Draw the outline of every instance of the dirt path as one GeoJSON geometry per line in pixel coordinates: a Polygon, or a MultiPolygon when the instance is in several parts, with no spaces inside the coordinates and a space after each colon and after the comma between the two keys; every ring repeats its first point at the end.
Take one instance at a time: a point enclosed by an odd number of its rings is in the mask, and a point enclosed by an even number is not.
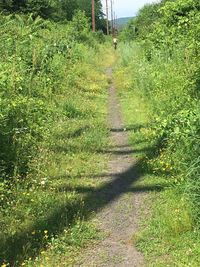
{"type": "MultiPolygon", "coordinates": [[[[140,176],[137,172],[137,161],[132,158],[132,150],[129,146],[127,133],[124,129],[119,102],[117,98],[115,87],[111,84],[109,95],[109,123],[111,135],[111,141],[112,145],[107,152],[111,153],[111,159],[108,165],[108,170],[104,178],[105,180],[105,186],[104,186],[96,192],[99,199],[103,199],[105,202],[101,209],[97,210],[97,218],[100,223],[101,229],[107,234],[105,239],[86,252],[81,262],[77,266],[82,266],[86,267],[95,266],[101,267],[105,266],[109,267],[116,266],[139,267],[144,266],[143,256],[136,250],[131,239],[136,230],[138,214],[142,200],[142,196],[131,191],[131,187],[140,176]]],[[[111,78],[113,70],[109,69],[108,74],[111,78]]]]}

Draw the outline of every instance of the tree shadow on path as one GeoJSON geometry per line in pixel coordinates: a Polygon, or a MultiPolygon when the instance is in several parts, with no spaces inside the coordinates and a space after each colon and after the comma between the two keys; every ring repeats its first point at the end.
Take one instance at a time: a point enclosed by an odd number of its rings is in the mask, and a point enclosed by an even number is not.
{"type": "MultiPolygon", "coordinates": [[[[98,175],[90,175],[94,178],[103,178],[104,183],[97,188],[89,187],[80,187],[80,186],[69,188],[71,187],[65,185],[59,186],[56,190],[62,194],[71,191],[75,191],[83,195],[82,198],[78,197],[73,200],[69,200],[64,203],[55,203],[56,208],[52,211],[46,213],[46,215],[40,218],[24,229],[19,229],[19,232],[14,234],[13,236],[9,236],[0,243],[0,258],[10,263],[10,266],[21,266],[21,263],[26,259],[31,258],[33,259],[39,255],[40,251],[46,249],[48,242],[49,241],[44,239],[44,230],[48,229],[48,236],[56,236],[62,233],[67,228],[73,226],[76,222],[78,216],[85,220],[89,219],[93,214],[98,212],[107,205],[119,198],[124,194],[129,192],[138,193],[152,191],[159,191],[164,189],[164,186],[160,185],[142,186],[135,185],[136,182],[142,177],[144,173],[140,172],[141,164],[142,160],[140,160],[128,165],[127,169],[121,172],[113,173],[106,172],[98,175]],[[37,235],[33,239],[32,232],[37,232],[37,235]]],[[[132,150],[130,146],[125,144],[111,147],[109,151],[96,151],[99,153],[109,153],[120,158],[121,156],[130,158],[130,154],[141,152],[137,150],[132,150]]],[[[82,129],[78,132],[74,133],[73,138],[78,136],[86,129],[82,129]]],[[[145,148],[140,151],[143,152],[148,152],[153,148],[145,148]]],[[[68,178],[66,175],[62,178],[68,178]]],[[[140,125],[135,128],[141,127],[140,125]]]]}
{"type": "MultiPolygon", "coordinates": [[[[62,205],[44,218],[42,218],[28,228],[13,236],[8,238],[3,244],[2,250],[7,251],[5,260],[10,263],[11,266],[20,266],[20,263],[26,258],[33,258],[37,256],[41,249],[46,247],[47,244],[44,241],[43,230],[48,229],[48,235],[59,235],[67,227],[75,222],[78,214],[85,219],[89,219],[92,214],[97,212],[110,203],[118,198],[123,194],[129,192],[140,193],[154,190],[155,191],[161,190],[164,188],[158,185],[146,187],[139,186],[133,187],[134,183],[143,175],[137,170],[142,162],[138,161],[125,171],[119,174],[113,174],[110,180],[96,189],[90,188],[76,188],[74,189],[81,193],[86,193],[83,197],[84,207],[83,206],[82,201],[78,200],[68,203],[62,205]],[[36,240],[30,237],[32,231],[37,231],[39,234],[36,240]]],[[[61,188],[60,186],[59,190],[64,191],[69,191],[71,188],[61,188]]]]}
{"type": "Polygon", "coordinates": [[[129,132],[131,131],[136,132],[142,129],[143,128],[149,127],[148,126],[148,124],[144,125],[145,124],[133,124],[135,125],[130,125],[126,127],[118,128],[112,128],[111,127],[110,132],[116,133],[125,132],[129,132]]]}

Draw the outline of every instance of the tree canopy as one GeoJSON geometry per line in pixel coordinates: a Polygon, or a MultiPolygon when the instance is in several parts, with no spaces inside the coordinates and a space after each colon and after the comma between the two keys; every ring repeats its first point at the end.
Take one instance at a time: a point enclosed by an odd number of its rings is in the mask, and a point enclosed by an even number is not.
{"type": "MultiPolygon", "coordinates": [[[[59,0],[61,1],[55,0],[0,0],[0,12],[9,13],[7,14],[14,13],[25,13],[23,14],[31,13],[35,16],[40,16],[45,19],[50,19],[58,21],[64,21],[66,20],[71,21],[73,17],[77,10],[84,11],[87,17],[91,20],[91,0],[59,0]]],[[[105,27],[105,23],[104,16],[102,10],[102,5],[100,0],[95,0],[96,23],[97,29],[102,29],[103,31],[105,27]]]]}

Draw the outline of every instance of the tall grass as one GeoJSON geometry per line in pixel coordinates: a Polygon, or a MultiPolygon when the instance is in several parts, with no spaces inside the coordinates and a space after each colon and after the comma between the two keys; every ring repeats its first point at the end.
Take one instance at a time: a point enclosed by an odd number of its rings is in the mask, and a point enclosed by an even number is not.
{"type": "Polygon", "coordinates": [[[189,65],[186,64],[184,56],[177,47],[170,58],[167,55],[166,51],[154,51],[152,57],[151,61],[148,61],[143,50],[138,48],[138,45],[135,44],[125,48],[125,53],[122,49],[123,58],[121,62],[122,66],[127,66],[132,76],[132,86],[133,90],[140,92],[141,96],[145,98],[151,107],[152,127],[152,139],[159,143],[159,157],[149,162],[154,172],[160,172],[169,173],[172,177],[176,176],[175,181],[183,180],[189,183],[191,179],[187,179],[188,175],[193,168],[193,163],[198,159],[199,143],[198,137],[199,127],[199,110],[198,112],[199,100],[193,94],[194,87],[191,73],[192,67],[190,68],[191,72],[188,72],[189,65]]]}
{"type": "Polygon", "coordinates": [[[93,213],[86,208],[89,203],[83,203],[84,188],[97,185],[99,181],[94,181],[90,176],[100,173],[104,166],[105,156],[97,152],[107,144],[107,132],[105,124],[106,114],[106,93],[107,79],[104,74],[104,68],[109,60],[101,61],[103,50],[89,30],[89,23],[82,29],[77,28],[77,21],[83,20],[87,22],[82,13],[78,13],[71,23],[63,25],[24,16],[8,17],[1,16],[0,23],[1,38],[0,43],[0,136],[0,200],[1,204],[0,213],[0,265],[5,266],[53,266],[63,264],[71,264],[77,255],[78,248],[86,244],[88,240],[98,236],[97,230],[93,223],[83,220],[93,213]],[[77,188],[83,188],[81,192],[77,188]]]}
{"type": "Polygon", "coordinates": [[[76,77],[81,74],[75,68],[77,62],[84,61],[87,56],[87,52],[86,43],[95,47],[96,41],[89,32],[89,23],[87,26],[87,20],[80,11],[70,24],[66,25],[60,25],[45,21],[40,18],[33,19],[31,15],[28,17],[17,16],[14,18],[1,16],[1,26],[0,24],[1,38],[0,44],[1,50],[1,80],[0,84],[1,88],[1,135],[0,168],[1,172],[10,176],[25,175],[28,169],[30,159],[36,155],[40,141],[44,138],[48,138],[48,129],[53,121],[56,108],[55,96],[61,95],[66,95],[68,90],[74,85],[76,77]],[[82,19],[86,24],[84,29],[77,29],[77,21],[82,19]]]}
{"type": "Polygon", "coordinates": [[[167,47],[163,50],[151,50],[151,61],[146,56],[146,50],[137,42],[127,45],[121,45],[120,51],[121,57],[116,75],[117,79],[124,81],[118,85],[123,102],[123,106],[126,117],[127,123],[133,123],[142,124],[141,129],[131,134],[130,139],[137,151],[143,151],[143,145],[153,148],[137,156],[144,156],[143,168],[146,179],[144,182],[146,186],[152,183],[160,184],[164,182],[169,186],[160,194],[152,195],[152,204],[150,204],[153,213],[150,222],[143,224],[143,233],[138,238],[140,248],[151,257],[152,266],[165,266],[174,262],[179,266],[186,266],[189,261],[188,252],[190,250],[192,266],[198,266],[198,246],[193,247],[189,246],[199,237],[199,178],[200,178],[199,167],[199,100],[197,95],[193,93],[198,89],[195,79],[196,68],[192,59],[185,58],[184,53],[180,47],[176,47],[169,55],[167,47]],[[159,259],[158,255],[162,255],[168,251],[169,257],[159,259]],[[179,246],[182,238],[184,240],[183,244],[179,246]],[[172,245],[175,250],[169,251],[172,245]]]}

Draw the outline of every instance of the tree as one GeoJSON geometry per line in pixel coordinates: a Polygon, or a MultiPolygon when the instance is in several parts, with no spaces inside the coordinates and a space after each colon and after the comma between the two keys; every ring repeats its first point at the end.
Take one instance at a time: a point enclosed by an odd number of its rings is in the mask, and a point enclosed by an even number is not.
{"type": "Polygon", "coordinates": [[[71,21],[75,13],[75,12],[78,8],[78,2],[76,0],[70,1],[72,0],[61,0],[60,3],[60,7],[59,5],[60,11],[61,16],[60,14],[61,19],[68,19],[66,20],[71,21]]]}
{"type": "MultiPolygon", "coordinates": [[[[104,15],[102,9],[102,4],[100,0],[95,0],[95,10],[96,28],[98,29],[102,29],[106,26],[105,24],[104,15]]],[[[91,0],[77,0],[79,10],[85,11],[86,16],[91,20],[91,15],[92,11],[91,0]]]]}
{"type": "Polygon", "coordinates": [[[57,1],[56,2],[52,0],[0,0],[1,1],[0,8],[1,11],[5,11],[11,13],[32,13],[36,16],[38,16],[38,15],[46,19],[47,18],[51,18],[51,16],[55,8],[55,4],[57,1]]]}
{"type": "MultiPolygon", "coordinates": [[[[33,13],[34,17],[39,16],[45,19],[49,19],[58,20],[62,21],[65,20],[71,21],[73,17],[77,10],[84,11],[86,16],[91,23],[91,0],[33,0],[0,0],[0,12],[2,11],[8,13],[25,13],[23,14],[33,13]]],[[[102,7],[101,0],[95,0],[96,29],[105,29],[106,25],[103,12],[102,11],[102,7]]]]}
{"type": "Polygon", "coordinates": [[[144,37],[145,38],[148,33],[151,32],[153,25],[160,17],[159,9],[161,4],[160,3],[157,3],[153,4],[147,4],[141,9],[140,10],[137,17],[135,19],[135,26],[137,34],[142,38],[144,37]]]}

